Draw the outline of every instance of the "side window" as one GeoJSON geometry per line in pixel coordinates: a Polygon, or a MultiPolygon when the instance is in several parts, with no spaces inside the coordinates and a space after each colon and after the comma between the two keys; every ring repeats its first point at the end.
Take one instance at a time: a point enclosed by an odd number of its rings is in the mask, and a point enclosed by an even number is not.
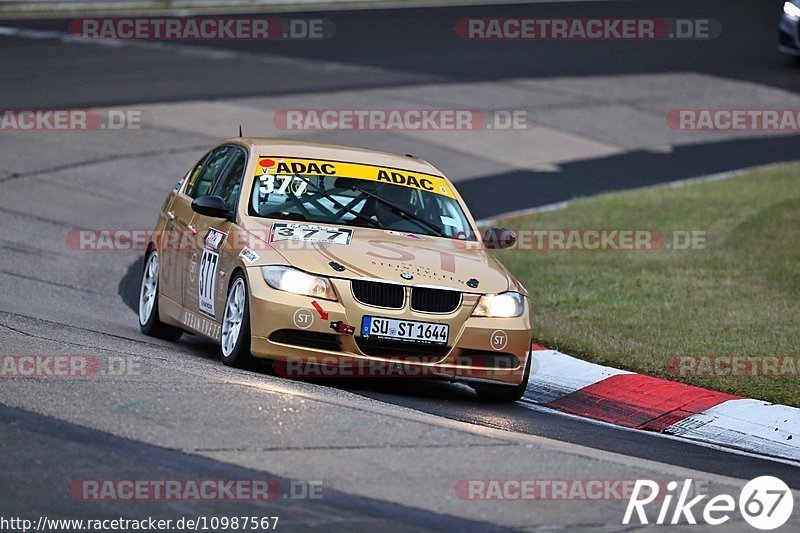
{"type": "Polygon", "coordinates": [[[223,198],[231,211],[235,211],[239,196],[246,164],[246,155],[245,151],[239,148],[232,148],[232,154],[229,163],[223,173],[215,183],[209,194],[217,195],[223,198]]]}
{"type": "Polygon", "coordinates": [[[224,166],[227,157],[232,147],[226,146],[222,146],[209,153],[204,162],[205,163],[202,169],[188,186],[186,193],[192,198],[196,198],[208,194],[209,188],[217,176],[224,166]]]}
{"type": "Polygon", "coordinates": [[[184,178],[187,184],[184,190],[188,193],[192,188],[203,166],[203,165],[207,158],[208,154],[205,154],[198,162],[195,166],[191,168],[184,178]]]}

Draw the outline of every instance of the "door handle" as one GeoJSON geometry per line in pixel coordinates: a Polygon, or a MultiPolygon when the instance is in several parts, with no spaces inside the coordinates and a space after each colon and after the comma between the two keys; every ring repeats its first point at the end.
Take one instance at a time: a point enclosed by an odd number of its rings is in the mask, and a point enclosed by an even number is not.
{"type": "Polygon", "coordinates": [[[171,210],[167,212],[166,211],[166,215],[170,220],[174,220],[175,218],[175,212],[171,210]]]}

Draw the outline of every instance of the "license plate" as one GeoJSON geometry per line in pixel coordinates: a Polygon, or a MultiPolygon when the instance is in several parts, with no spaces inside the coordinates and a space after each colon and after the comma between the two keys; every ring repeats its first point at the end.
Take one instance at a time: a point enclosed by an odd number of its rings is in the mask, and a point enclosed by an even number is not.
{"type": "Polygon", "coordinates": [[[362,318],[361,337],[366,338],[392,340],[423,344],[447,345],[449,326],[445,324],[431,323],[399,319],[365,316],[362,318]]]}

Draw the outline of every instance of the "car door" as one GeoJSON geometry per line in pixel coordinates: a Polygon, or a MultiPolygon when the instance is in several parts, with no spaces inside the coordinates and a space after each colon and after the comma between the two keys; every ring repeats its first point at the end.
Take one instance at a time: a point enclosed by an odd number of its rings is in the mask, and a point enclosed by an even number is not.
{"type": "Polygon", "coordinates": [[[185,194],[196,180],[209,154],[205,154],[190,170],[178,185],[165,206],[162,213],[165,218],[164,234],[160,236],[160,277],[159,284],[161,296],[166,297],[180,305],[182,298],[182,275],[184,261],[182,255],[182,249],[189,243],[185,242],[190,233],[188,227],[193,217],[193,213],[191,209],[191,199],[185,194]]]}
{"type": "Polygon", "coordinates": [[[199,259],[198,250],[203,249],[194,222],[195,214],[191,207],[192,202],[197,198],[206,194],[217,175],[222,171],[230,153],[230,146],[225,145],[211,150],[203,159],[201,168],[188,181],[183,190],[183,194],[177,196],[171,207],[171,217],[177,235],[172,238],[178,240],[176,247],[176,267],[179,273],[175,280],[177,301],[182,307],[187,308],[184,289],[187,277],[197,276],[197,263],[199,259]]]}
{"type": "MultiPolygon", "coordinates": [[[[218,324],[221,320],[227,285],[225,262],[225,252],[230,250],[226,246],[228,239],[232,237],[237,226],[229,220],[210,217],[195,213],[191,224],[197,233],[198,249],[193,253],[189,263],[189,275],[185,276],[183,285],[184,307],[188,310],[212,319],[218,324]]],[[[229,146],[229,152],[226,162],[218,173],[210,189],[207,194],[220,196],[224,199],[230,211],[235,213],[247,160],[247,153],[243,147],[229,146]]],[[[205,324],[200,332],[209,336],[209,328],[205,324]]]]}

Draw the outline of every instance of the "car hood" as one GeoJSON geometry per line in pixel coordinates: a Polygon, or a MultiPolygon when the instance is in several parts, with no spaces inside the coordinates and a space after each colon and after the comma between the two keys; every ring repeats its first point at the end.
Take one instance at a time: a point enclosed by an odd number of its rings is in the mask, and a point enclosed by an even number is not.
{"type": "MultiPolygon", "coordinates": [[[[404,232],[392,232],[371,228],[349,227],[354,231],[349,244],[331,244],[290,241],[274,242],[269,245],[292,266],[307,272],[338,278],[372,278],[397,282],[412,285],[432,285],[476,293],[500,293],[510,289],[522,290],[504,267],[487,253],[481,243],[428,236],[419,236],[404,232]]],[[[244,224],[246,230],[267,237],[274,221],[251,219],[244,224]]]]}

